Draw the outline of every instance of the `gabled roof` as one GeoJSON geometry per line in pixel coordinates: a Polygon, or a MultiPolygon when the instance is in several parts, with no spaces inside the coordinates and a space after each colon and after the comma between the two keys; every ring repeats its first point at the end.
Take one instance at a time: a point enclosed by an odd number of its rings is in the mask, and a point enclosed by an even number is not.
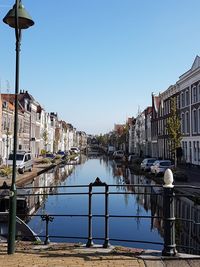
{"type": "Polygon", "coordinates": [[[134,124],[135,118],[133,117],[130,118],[130,116],[127,120],[127,123],[129,126],[134,124]]]}
{"type": "MultiPolygon", "coordinates": [[[[10,110],[14,110],[15,102],[15,94],[1,94],[2,101],[7,101],[8,103],[9,108],[10,110]]],[[[19,108],[23,113],[24,109],[18,100],[18,106],[19,108]]]]}
{"type": "Polygon", "coordinates": [[[153,107],[149,106],[145,109],[145,114],[150,114],[152,112],[152,108],[153,107]]]}
{"type": "Polygon", "coordinates": [[[152,95],[152,101],[153,103],[152,104],[156,113],[157,113],[160,105],[161,101],[159,96],[152,95]]]}
{"type": "Polygon", "coordinates": [[[200,57],[197,55],[192,65],[191,70],[194,70],[198,68],[199,66],[200,68],[200,57]]]}
{"type": "Polygon", "coordinates": [[[184,78],[188,76],[186,75],[188,75],[192,72],[199,68],[200,68],[200,58],[198,55],[196,56],[191,68],[180,76],[179,79],[183,79],[184,78]]]}
{"type": "Polygon", "coordinates": [[[30,100],[34,102],[35,102],[35,99],[34,98],[28,91],[20,90],[20,94],[18,96],[19,100],[24,100],[25,98],[30,100]]]}

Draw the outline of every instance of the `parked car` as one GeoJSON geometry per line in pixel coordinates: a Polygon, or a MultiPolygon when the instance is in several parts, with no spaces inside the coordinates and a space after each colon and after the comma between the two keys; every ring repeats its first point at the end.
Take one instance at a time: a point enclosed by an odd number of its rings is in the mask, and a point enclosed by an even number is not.
{"type": "Polygon", "coordinates": [[[140,166],[141,170],[146,171],[150,171],[151,169],[151,167],[156,160],[156,158],[145,158],[142,162],[140,166]]]}
{"type": "Polygon", "coordinates": [[[77,154],[81,152],[80,151],[78,147],[71,147],[70,151],[77,154]]]}
{"type": "Polygon", "coordinates": [[[164,174],[164,173],[168,168],[173,169],[174,167],[174,166],[170,160],[156,160],[151,167],[151,173],[156,175],[163,174],[164,174]]]}
{"type": "Polygon", "coordinates": [[[134,162],[137,158],[138,156],[134,154],[130,155],[128,157],[128,163],[133,164],[131,163],[135,163],[134,162]]]}
{"type": "Polygon", "coordinates": [[[107,153],[109,156],[113,155],[114,151],[115,151],[115,147],[113,146],[108,146],[107,153]]]}
{"type": "Polygon", "coordinates": [[[55,158],[55,154],[51,153],[46,153],[45,156],[47,158],[54,159],[55,158]]]}
{"type": "Polygon", "coordinates": [[[158,160],[154,161],[154,162],[150,168],[150,172],[153,174],[155,174],[155,168],[156,164],[160,161],[158,160]]]}
{"type": "MultiPolygon", "coordinates": [[[[17,151],[16,156],[16,167],[19,173],[23,174],[24,172],[28,170],[28,171],[32,171],[33,165],[33,161],[32,154],[30,152],[22,151],[17,151]]],[[[12,152],[9,156],[8,161],[8,166],[13,166],[13,158],[14,156],[12,152]]]]}
{"type": "Polygon", "coordinates": [[[60,151],[57,152],[57,156],[58,155],[64,156],[65,155],[65,151],[58,150],[60,151]]]}
{"type": "Polygon", "coordinates": [[[113,154],[113,158],[116,159],[123,159],[125,157],[124,152],[125,151],[119,150],[115,151],[113,154]]]}

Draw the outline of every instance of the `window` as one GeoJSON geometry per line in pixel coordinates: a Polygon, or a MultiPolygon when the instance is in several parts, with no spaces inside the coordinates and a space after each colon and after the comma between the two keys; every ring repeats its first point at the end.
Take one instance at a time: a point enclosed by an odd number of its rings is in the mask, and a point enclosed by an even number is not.
{"type": "Polygon", "coordinates": [[[177,105],[177,109],[180,109],[180,96],[178,95],[176,99],[177,105]]]}
{"type": "Polygon", "coordinates": [[[185,97],[183,91],[181,94],[181,107],[184,107],[185,105],[185,97]]]}
{"type": "Polygon", "coordinates": [[[190,140],[189,142],[189,160],[191,164],[192,162],[192,144],[190,140]]]}
{"type": "Polygon", "coordinates": [[[200,152],[199,141],[197,141],[197,153],[198,161],[200,161],[200,152]]]}
{"type": "Polygon", "coordinates": [[[188,133],[189,133],[189,112],[186,112],[185,117],[185,132],[188,133]]]}
{"type": "Polygon", "coordinates": [[[200,134],[200,107],[198,110],[198,131],[200,134]]]}
{"type": "Polygon", "coordinates": [[[195,85],[192,89],[192,95],[193,103],[196,103],[197,101],[197,88],[195,85]]]}
{"type": "Polygon", "coordinates": [[[195,162],[197,158],[196,155],[196,151],[197,153],[196,148],[196,143],[197,142],[193,141],[193,154],[194,160],[195,162]]]}
{"type": "Polygon", "coordinates": [[[185,158],[187,162],[187,153],[188,155],[187,150],[187,142],[185,142],[185,158]]]}
{"type": "Polygon", "coordinates": [[[186,106],[190,105],[189,104],[189,90],[186,90],[186,106]]]}
{"type": "Polygon", "coordinates": [[[185,132],[185,116],[183,112],[181,115],[181,130],[184,135],[185,132]]]}
{"type": "Polygon", "coordinates": [[[7,125],[6,118],[3,118],[3,130],[5,131],[7,127],[7,125]]]}
{"type": "Polygon", "coordinates": [[[193,111],[193,133],[197,133],[197,128],[198,120],[197,115],[197,111],[195,108],[193,111]]]}
{"type": "Polygon", "coordinates": [[[198,95],[198,102],[200,102],[200,82],[198,85],[198,93],[197,91],[198,95]]]}

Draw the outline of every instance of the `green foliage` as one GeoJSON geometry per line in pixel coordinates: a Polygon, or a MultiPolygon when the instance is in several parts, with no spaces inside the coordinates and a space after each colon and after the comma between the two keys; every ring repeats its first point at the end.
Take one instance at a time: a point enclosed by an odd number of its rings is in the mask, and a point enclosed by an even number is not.
{"type": "Polygon", "coordinates": [[[56,154],[55,159],[59,159],[63,156],[60,155],[57,155],[56,154]]]}
{"type": "Polygon", "coordinates": [[[102,135],[101,133],[99,136],[97,134],[96,138],[99,144],[103,145],[107,145],[108,141],[108,137],[107,134],[102,135]]]}
{"type": "Polygon", "coordinates": [[[0,170],[0,176],[7,177],[12,173],[12,168],[9,166],[3,166],[0,170]]]}
{"type": "Polygon", "coordinates": [[[41,154],[42,156],[46,155],[47,151],[44,149],[41,150],[41,154]]]}
{"type": "Polygon", "coordinates": [[[167,120],[167,125],[166,125],[170,141],[171,141],[171,152],[174,153],[175,157],[175,166],[176,164],[177,159],[176,154],[177,148],[179,148],[181,144],[182,135],[181,134],[181,122],[177,109],[176,102],[176,98],[174,97],[172,98],[171,99],[171,109],[170,116],[167,120]]]}
{"type": "Polygon", "coordinates": [[[48,136],[47,125],[45,122],[45,128],[42,135],[43,141],[44,141],[45,149],[47,149],[48,141],[48,136]]]}
{"type": "Polygon", "coordinates": [[[49,158],[44,158],[40,160],[39,163],[43,164],[47,164],[51,163],[51,159],[49,158]]]}

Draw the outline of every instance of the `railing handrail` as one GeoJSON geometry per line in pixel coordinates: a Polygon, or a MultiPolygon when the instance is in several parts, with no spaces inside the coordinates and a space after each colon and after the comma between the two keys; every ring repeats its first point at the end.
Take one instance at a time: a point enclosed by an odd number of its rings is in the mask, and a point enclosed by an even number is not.
{"type": "MultiPolygon", "coordinates": [[[[40,216],[46,223],[46,228],[45,243],[49,243],[49,237],[55,237],[54,235],[49,236],[48,227],[49,222],[51,222],[50,217],[53,221],[53,217],[88,217],[88,238],[87,246],[89,247],[93,245],[92,228],[92,218],[105,218],[105,238],[99,238],[95,237],[95,239],[104,240],[103,247],[109,247],[109,241],[120,241],[120,239],[109,238],[109,218],[130,218],[163,219],[165,227],[164,230],[164,246],[163,255],[169,255],[171,256],[176,254],[175,233],[175,221],[182,221],[194,224],[195,225],[200,225],[200,224],[197,220],[180,218],[175,218],[173,202],[175,197],[181,197],[190,196],[194,197],[193,192],[188,192],[188,195],[179,193],[179,189],[183,188],[200,190],[200,186],[190,185],[176,185],[170,188],[163,187],[163,185],[157,184],[154,185],[150,184],[110,184],[102,183],[98,177],[95,182],[88,185],[66,185],[64,186],[58,185],[18,187],[17,190],[35,190],[40,189],[53,190],[50,192],[41,192],[37,191],[33,193],[31,192],[17,193],[18,197],[26,196],[29,197],[33,196],[60,195],[89,195],[88,214],[50,214],[46,215],[42,214],[18,214],[18,215],[30,217],[35,216],[40,216]],[[130,194],[133,195],[139,195],[162,196],[165,202],[164,216],[136,215],[126,215],[109,214],[108,209],[109,195],[117,195],[121,194],[126,195],[130,194]],[[105,205],[104,214],[92,214],[92,195],[105,195],[105,205]],[[125,188],[142,188],[150,188],[151,192],[120,191],[117,192],[108,190],[115,187],[125,188]],[[87,189],[87,192],[54,192],[54,190],[59,188],[68,189],[87,189]],[[159,192],[154,192],[153,188],[158,188],[159,192]],[[100,191],[95,189],[100,188],[100,191]]],[[[158,242],[137,240],[124,240],[122,238],[121,241],[132,242],[136,242],[156,244],[163,244],[158,242]]],[[[4,186],[0,187],[0,190],[7,190],[9,193],[9,187],[6,188],[4,183],[4,186]]],[[[5,194],[1,197],[10,196],[5,194]]],[[[176,247],[184,247],[180,245],[176,247]]],[[[72,236],[67,238],[73,238],[72,236]]],[[[194,249],[192,246],[190,249],[194,249]]],[[[77,237],[81,239],[82,237],[77,237]]]]}

